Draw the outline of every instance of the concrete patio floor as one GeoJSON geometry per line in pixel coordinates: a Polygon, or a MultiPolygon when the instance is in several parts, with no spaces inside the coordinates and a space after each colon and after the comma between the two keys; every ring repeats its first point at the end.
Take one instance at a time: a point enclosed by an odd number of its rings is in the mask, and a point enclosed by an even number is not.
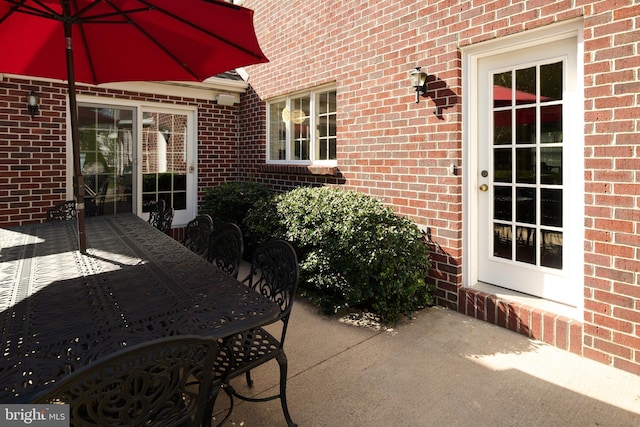
{"type": "MultiPolygon", "coordinates": [[[[337,316],[325,316],[304,300],[298,299],[294,305],[285,346],[289,362],[288,399],[291,416],[299,426],[628,426],[640,426],[640,377],[569,353],[510,331],[440,307],[426,309],[392,330],[381,330],[345,323],[337,316]]],[[[225,426],[261,427],[286,426],[279,400],[263,403],[249,403],[236,400],[235,409],[225,426]]],[[[243,377],[235,379],[233,387],[250,395],[269,395],[278,390],[278,364],[274,361],[252,372],[255,387],[248,389],[243,377]]],[[[221,410],[228,405],[228,396],[220,394],[216,408],[221,410]]]]}

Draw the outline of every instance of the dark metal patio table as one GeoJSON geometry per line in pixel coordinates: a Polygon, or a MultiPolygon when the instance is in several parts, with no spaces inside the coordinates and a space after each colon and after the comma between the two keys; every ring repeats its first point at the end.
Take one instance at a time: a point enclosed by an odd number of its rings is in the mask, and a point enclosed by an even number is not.
{"type": "Polygon", "coordinates": [[[88,218],[86,223],[88,248],[86,255],[78,251],[75,221],[30,225],[0,230],[0,324],[2,328],[0,370],[0,403],[26,402],[34,394],[78,368],[127,346],[170,335],[189,334],[223,337],[270,322],[280,313],[278,306],[224,273],[180,244],[132,214],[88,218]]]}

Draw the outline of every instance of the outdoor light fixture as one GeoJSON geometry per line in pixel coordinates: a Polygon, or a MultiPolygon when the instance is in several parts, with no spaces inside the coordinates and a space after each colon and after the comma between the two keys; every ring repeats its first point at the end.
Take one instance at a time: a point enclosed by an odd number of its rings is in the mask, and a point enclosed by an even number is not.
{"type": "Polygon", "coordinates": [[[426,83],[427,73],[422,71],[420,66],[419,66],[409,72],[409,77],[411,81],[412,85],[415,89],[416,93],[416,103],[420,103],[420,95],[424,96],[427,91],[427,81],[426,83]]]}
{"type": "Polygon", "coordinates": [[[28,94],[27,99],[27,108],[32,118],[33,118],[33,116],[39,112],[39,109],[38,104],[39,98],[37,94],[33,91],[32,91],[28,94]]]}

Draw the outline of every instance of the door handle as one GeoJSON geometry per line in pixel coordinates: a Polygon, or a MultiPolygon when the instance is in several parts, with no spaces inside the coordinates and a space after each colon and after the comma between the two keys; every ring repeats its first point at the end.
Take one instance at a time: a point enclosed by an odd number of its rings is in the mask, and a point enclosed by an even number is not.
{"type": "Polygon", "coordinates": [[[488,191],[488,187],[489,188],[487,184],[481,184],[479,188],[479,189],[481,192],[485,192],[488,191]]]}

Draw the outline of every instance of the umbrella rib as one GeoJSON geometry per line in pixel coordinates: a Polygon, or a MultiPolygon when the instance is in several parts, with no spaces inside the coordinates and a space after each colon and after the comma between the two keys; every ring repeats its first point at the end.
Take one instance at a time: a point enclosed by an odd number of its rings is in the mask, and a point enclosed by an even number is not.
{"type": "MultiPolygon", "coordinates": [[[[170,51],[161,44],[153,37],[146,31],[135,22],[129,15],[130,11],[122,10],[120,9],[109,0],[105,0],[116,12],[114,14],[120,13],[123,18],[127,19],[129,23],[135,27],[138,31],[144,35],[167,55],[171,58],[177,63],[186,71],[197,80],[201,80],[201,78],[183,62],[176,56],[170,51]]],[[[156,7],[145,2],[141,2],[148,5],[150,9],[154,9],[161,10],[156,8],[156,7]]]]}
{"type": "Polygon", "coordinates": [[[58,20],[62,20],[62,15],[61,15],[40,1],[38,0],[33,0],[33,2],[39,5],[41,9],[30,5],[25,4],[27,0],[22,0],[18,1],[14,0],[5,0],[6,2],[15,5],[0,19],[0,23],[5,21],[11,14],[16,13],[22,13],[30,15],[58,20]]]}
{"type": "MultiPolygon", "coordinates": [[[[258,55],[250,50],[231,41],[207,30],[195,24],[160,7],[154,5],[145,0],[140,0],[140,3],[146,4],[151,7],[160,12],[178,21],[191,26],[196,29],[205,34],[211,37],[221,41],[258,59],[262,59],[262,56],[258,55]]],[[[240,7],[227,3],[221,2],[220,5],[223,6],[231,7],[235,9],[241,9],[240,7]]]]}

